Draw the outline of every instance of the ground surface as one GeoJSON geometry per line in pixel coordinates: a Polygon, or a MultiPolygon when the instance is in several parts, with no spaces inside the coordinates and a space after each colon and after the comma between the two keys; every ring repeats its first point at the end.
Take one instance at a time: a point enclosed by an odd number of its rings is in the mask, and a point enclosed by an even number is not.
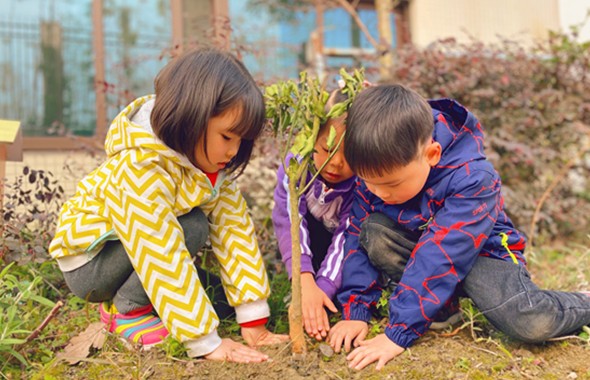
{"type": "MultiPolygon", "coordinates": [[[[455,327],[463,327],[453,333],[450,329],[443,334],[429,331],[409,350],[391,362],[381,372],[376,372],[373,365],[361,371],[355,371],[348,369],[344,354],[337,354],[330,358],[324,357],[317,342],[309,341],[309,353],[303,361],[293,361],[289,344],[261,349],[271,357],[272,361],[259,364],[240,364],[191,360],[184,356],[180,360],[166,355],[164,349],[155,348],[147,352],[126,349],[113,335],[108,338],[103,348],[84,361],[74,366],[54,361],[38,367],[28,374],[38,379],[255,379],[263,380],[268,379],[447,379],[590,379],[590,342],[574,337],[541,345],[527,345],[506,338],[487,323],[481,321],[468,311],[463,312],[464,321],[455,327]]],[[[536,282],[545,288],[568,290],[590,289],[590,250],[584,246],[573,249],[543,250],[528,256],[530,270],[536,282]]],[[[60,316],[55,322],[64,327],[64,334],[74,336],[84,330],[90,320],[96,321],[98,313],[93,307],[60,316]]],[[[237,332],[231,335],[239,341],[237,332]]]]}
{"type": "Polygon", "coordinates": [[[358,372],[347,368],[344,354],[338,354],[329,359],[324,358],[317,346],[310,345],[311,349],[303,361],[294,361],[287,345],[262,349],[272,357],[272,362],[250,365],[192,360],[171,360],[158,350],[130,355],[126,350],[118,353],[113,350],[103,352],[74,367],[58,364],[46,369],[43,373],[58,378],[87,379],[287,379],[575,379],[590,379],[590,346],[586,343],[579,344],[576,340],[555,342],[541,346],[527,345],[511,342],[501,344],[499,339],[475,342],[466,328],[453,337],[446,337],[430,332],[411,349],[390,363],[381,371],[375,371],[373,366],[358,372]]]}

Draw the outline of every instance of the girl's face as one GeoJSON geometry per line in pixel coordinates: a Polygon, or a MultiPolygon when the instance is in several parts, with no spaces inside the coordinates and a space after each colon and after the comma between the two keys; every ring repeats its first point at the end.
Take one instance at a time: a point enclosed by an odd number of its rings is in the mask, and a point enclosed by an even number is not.
{"type": "MultiPolygon", "coordinates": [[[[322,130],[319,134],[315,146],[315,151],[313,155],[314,165],[318,171],[329,157],[331,152],[328,148],[327,142],[330,130],[330,126],[334,127],[336,131],[336,136],[332,150],[336,146],[345,131],[345,127],[343,123],[344,118],[340,118],[335,120],[331,120],[322,130]]],[[[337,151],[325,167],[321,170],[320,174],[325,181],[334,185],[349,179],[354,175],[344,157],[344,147],[342,143],[337,151]]]]}
{"type": "Polygon", "coordinates": [[[219,115],[209,119],[207,127],[206,142],[204,137],[195,145],[194,158],[198,168],[207,173],[215,173],[224,168],[238,152],[241,142],[241,137],[231,132],[232,127],[236,125],[238,119],[241,115],[241,108],[237,106],[231,108],[219,115]],[[207,150],[207,156],[205,153],[205,143],[207,150]]]}

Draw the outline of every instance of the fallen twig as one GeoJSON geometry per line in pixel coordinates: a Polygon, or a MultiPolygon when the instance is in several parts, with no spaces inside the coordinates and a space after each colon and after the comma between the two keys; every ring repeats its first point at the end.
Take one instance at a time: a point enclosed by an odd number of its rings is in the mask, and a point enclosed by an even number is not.
{"type": "Polygon", "coordinates": [[[452,337],[458,334],[465,326],[459,326],[452,331],[448,333],[438,333],[439,336],[446,337],[452,337]]]}
{"type": "Polygon", "coordinates": [[[499,356],[498,353],[494,352],[490,350],[485,349],[472,345],[471,346],[471,347],[477,350],[479,350],[495,356],[499,356]]]}
{"type": "Polygon", "coordinates": [[[565,336],[552,338],[547,340],[548,341],[558,341],[567,340],[571,339],[580,340],[586,343],[590,343],[590,340],[578,336],[572,335],[568,335],[570,336],[565,336]]]}
{"type": "Polygon", "coordinates": [[[58,312],[60,308],[64,305],[62,301],[60,299],[54,306],[50,312],[40,325],[26,338],[24,344],[36,338],[40,333],[55,316],[58,312]]]}

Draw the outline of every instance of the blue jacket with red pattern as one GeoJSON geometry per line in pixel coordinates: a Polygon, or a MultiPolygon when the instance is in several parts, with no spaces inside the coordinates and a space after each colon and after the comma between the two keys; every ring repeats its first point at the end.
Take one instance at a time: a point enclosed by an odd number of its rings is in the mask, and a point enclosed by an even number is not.
{"type": "Polygon", "coordinates": [[[357,183],[346,236],[342,286],[337,296],[343,306],[343,319],[370,321],[372,309],[380,297],[379,272],[370,262],[367,254],[359,244],[360,226],[370,213],[383,213],[410,231],[421,231],[421,236],[407,263],[400,282],[389,300],[389,323],[385,330],[386,335],[401,347],[408,347],[428,329],[435,314],[453,295],[457,286],[470,271],[478,255],[509,261],[519,265],[527,265],[524,258],[525,238],[514,226],[504,211],[500,177],[484,154],[483,131],[476,117],[452,99],[428,101],[433,110],[434,128],[433,139],[442,145],[442,159],[431,171],[422,192],[404,204],[388,205],[369,191],[362,180],[357,183]]]}

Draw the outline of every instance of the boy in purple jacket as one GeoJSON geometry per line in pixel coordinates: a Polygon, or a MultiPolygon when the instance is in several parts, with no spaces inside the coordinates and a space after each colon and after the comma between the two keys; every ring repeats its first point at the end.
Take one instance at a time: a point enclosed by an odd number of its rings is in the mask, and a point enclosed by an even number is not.
{"type": "MultiPolygon", "coordinates": [[[[302,305],[304,328],[308,334],[318,340],[325,338],[329,330],[329,321],[324,306],[333,312],[338,312],[332,300],[340,286],[344,243],[344,236],[353,194],[353,188],[356,178],[345,160],[342,145],[324,168],[301,199],[299,205],[299,212],[301,217],[300,234],[302,253],[301,263],[302,305]]],[[[274,194],[275,204],[272,215],[273,224],[283,261],[290,276],[292,267],[291,262],[292,251],[291,244],[289,205],[288,177],[281,164],[277,174],[277,183],[274,194]]],[[[336,129],[335,143],[339,141],[345,130],[344,120],[345,114],[337,118],[327,120],[320,128],[314,149],[313,162],[318,171],[329,157],[328,138],[331,125],[336,129]]],[[[335,89],[331,94],[326,106],[327,112],[335,104],[346,100],[346,95],[335,89]]],[[[313,176],[312,172],[307,172],[307,184],[313,176]]],[[[290,156],[286,158],[285,165],[290,162],[290,156]]]]}
{"type": "Polygon", "coordinates": [[[352,344],[356,347],[347,357],[350,368],[361,369],[376,361],[378,370],[402,352],[427,331],[435,317],[461,289],[496,328],[515,339],[535,343],[573,332],[590,323],[590,298],[588,294],[541,290],[531,281],[524,256],[525,238],[513,225],[504,210],[499,175],[484,155],[483,132],[478,120],[457,102],[447,99],[427,102],[415,92],[398,85],[381,85],[367,89],[358,95],[349,111],[345,141],[345,156],[352,169],[361,179],[356,189],[346,236],[343,281],[338,297],[343,307],[343,319],[331,329],[328,340],[338,353],[343,343],[347,353],[352,344]],[[397,285],[389,301],[389,321],[384,333],[365,341],[372,309],[381,295],[382,275],[397,285]]]}

